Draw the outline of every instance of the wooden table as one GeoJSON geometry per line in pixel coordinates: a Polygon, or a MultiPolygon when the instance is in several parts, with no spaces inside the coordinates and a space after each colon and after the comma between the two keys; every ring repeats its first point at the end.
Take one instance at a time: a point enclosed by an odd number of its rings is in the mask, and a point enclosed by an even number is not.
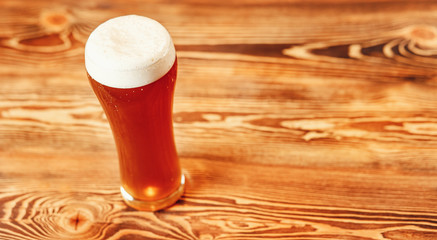
{"type": "Polygon", "coordinates": [[[372,240],[437,239],[437,3],[433,1],[333,1],[264,0],[246,1],[203,1],[199,0],[171,1],[48,1],[0,0],[0,239],[285,239],[314,240],[329,239],[372,240]],[[179,59],[179,73],[175,97],[174,116],[175,135],[181,162],[188,180],[184,197],[173,207],[154,213],[136,211],[125,206],[119,193],[118,161],[109,125],[88,83],[84,67],[84,45],[90,32],[99,24],[112,17],[134,13],[154,18],[167,27],[174,39],[179,59]]]}

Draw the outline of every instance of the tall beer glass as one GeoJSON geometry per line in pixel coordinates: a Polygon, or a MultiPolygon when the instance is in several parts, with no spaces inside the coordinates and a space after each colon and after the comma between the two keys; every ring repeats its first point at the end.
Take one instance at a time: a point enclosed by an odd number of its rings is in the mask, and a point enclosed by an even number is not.
{"type": "Polygon", "coordinates": [[[174,141],[172,115],[173,96],[177,71],[177,62],[175,50],[171,37],[165,28],[154,20],[142,16],[130,15],[115,18],[107,21],[96,28],[91,34],[86,44],[85,51],[85,65],[91,85],[104,110],[111,127],[117,148],[118,154],[121,179],[121,190],[122,196],[127,204],[135,209],[153,211],[167,207],[176,202],[183,192],[184,186],[184,177],[181,171],[174,141]]]}

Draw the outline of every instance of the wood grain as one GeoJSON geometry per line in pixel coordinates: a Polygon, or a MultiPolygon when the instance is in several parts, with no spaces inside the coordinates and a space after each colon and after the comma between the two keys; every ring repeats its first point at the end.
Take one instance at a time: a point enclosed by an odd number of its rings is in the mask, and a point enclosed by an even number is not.
{"type": "Polygon", "coordinates": [[[424,240],[437,239],[437,97],[435,93],[437,85],[437,4],[433,1],[297,1],[200,1],[196,0],[172,1],[47,1],[2,0],[0,4],[0,239],[273,239],[424,240]],[[83,56],[84,44],[90,32],[107,18],[132,13],[153,17],[164,24],[173,36],[178,56],[179,70],[174,109],[175,135],[181,162],[188,180],[185,195],[174,207],[154,213],[140,212],[125,207],[118,192],[119,180],[117,156],[108,123],[86,79],[83,56]]]}

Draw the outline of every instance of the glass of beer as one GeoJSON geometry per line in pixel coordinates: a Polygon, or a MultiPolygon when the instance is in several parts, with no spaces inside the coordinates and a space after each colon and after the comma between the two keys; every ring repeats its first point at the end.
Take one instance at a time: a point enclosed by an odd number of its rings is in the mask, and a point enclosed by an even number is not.
{"type": "Polygon", "coordinates": [[[91,86],[99,101],[106,115],[112,130],[118,153],[121,182],[121,194],[126,204],[138,210],[155,211],[165,208],[175,203],[183,193],[185,180],[180,167],[174,140],[172,115],[173,97],[177,72],[177,60],[174,45],[168,31],[158,22],[149,18],[135,15],[129,15],[111,19],[98,26],[90,35],[85,47],[85,64],[91,86]]]}

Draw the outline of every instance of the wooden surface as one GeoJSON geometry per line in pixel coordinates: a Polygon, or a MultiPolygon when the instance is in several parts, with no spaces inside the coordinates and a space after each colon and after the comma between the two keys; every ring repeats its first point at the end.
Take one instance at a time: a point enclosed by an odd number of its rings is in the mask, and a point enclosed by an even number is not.
{"type": "Polygon", "coordinates": [[[48,1],[0,0],[0,239],[284,239],[315,240],[328,239],[373,240],[437,239],[437,3],[433,1],[315,1],[256,0],[252,1],[204,1],[198,0],[172,1],[48,1]],[[181,162],[188,180],[185,195],[174,207],[155,213],[139,212],[125,207],[120,195],[117,156],[108,123],[87,81],[83,59],[84,44],[90,32],[100,23],[112,17],[134,13],[155,18],[167,27],[173,37],[179,57],[179,73],[175,97],[174,115],[176,140],[181,162]]]}

